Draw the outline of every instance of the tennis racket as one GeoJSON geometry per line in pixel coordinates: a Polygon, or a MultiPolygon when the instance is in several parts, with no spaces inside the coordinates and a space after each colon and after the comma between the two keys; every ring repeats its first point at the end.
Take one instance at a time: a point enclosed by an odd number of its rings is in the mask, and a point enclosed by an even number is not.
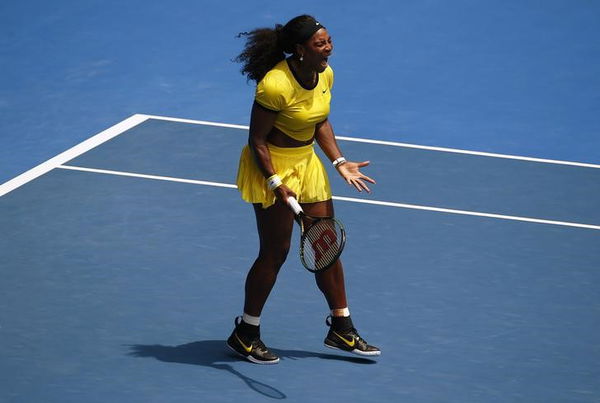
{"type": "Polygon", "coordinates": [[[324,271],[331,267],[340,256],[345,245],[346,237],[344,227],[340,221],[332,217],[315,217],[306,215],[298,202],[294,197],[289,197],[288,202],[295,215],[295,219],[299,225],[301,230],[300,247],[300,259],[304,267],[311,272],[319,272],[324,271]]]}

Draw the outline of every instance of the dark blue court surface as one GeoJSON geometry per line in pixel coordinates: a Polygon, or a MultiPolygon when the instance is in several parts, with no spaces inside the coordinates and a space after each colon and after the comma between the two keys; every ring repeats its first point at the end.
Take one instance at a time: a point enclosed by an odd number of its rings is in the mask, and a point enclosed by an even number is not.
{"type": "Polygon", "coordinates": [[[0,402],[94,402],[301,401],[504,402],[600,402],[600,213],[600,167],[552,163],[526,159],[504,158],[347,140],[339,140],[347,157],[373,161],[364,171],[378,181],[370,195],[354,193],[331,171],[337,214],[347,227],[349,243],[343,255],[352,315],[361,335],[384,351],[377,361],[337,353],[324,347],[326,303],[293,250],[262,315],[263,339],[283,358],[277,366],[260,366],[239,360],[223,347],[236,315],[241,314],[244,277],[258,250],[252,211],[233,188],[239,151],[248,137],[246,129],[137,116],[48,162],[44,167],[0,186],[0,267],[0,402]]]}
{"type": "Polygon", "coordinates": [[[230,1],[56,0],[1,1],[0,7],[0,402],[213,402],[286,400],[290,402],[600,402],[600,74],[600,2],[561,0],[348,1],[340,2],[230,1]],[[254,89],[231,60],[244,46],[236,33],[284,22],[302,12],[316,15],[333,36],[335,81],[331,120],[339,139],[346,157],[373,161],[364,172],[378,180],[371,195],[357,194],[331,172],[337,214],[348,229],[348,245],[343,255],[352,315],[361,335],[384,351],[376,361],[347,356],[324,348],[326,303],[293,249],[261,318],[264,340],[283,358],[278,365],[265,367],[238,360],[223,345],[243,304],[243,282],[258,249],[252,208],[240,200],[234,184],[239,152],[248,137],[246,127],[134,114],[141,113],[247,124],[254,89]]]}

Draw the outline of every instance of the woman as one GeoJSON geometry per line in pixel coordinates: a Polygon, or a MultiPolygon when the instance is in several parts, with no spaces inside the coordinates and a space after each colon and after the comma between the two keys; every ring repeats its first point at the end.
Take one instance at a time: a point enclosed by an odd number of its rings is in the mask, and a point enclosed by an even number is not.
{"type": "MultiPolygon", "coordinates": [[[[331,38],[325,28],[311,16],[301,15],[289,21],[285,26],[277,25],[275,29],[264,28],[241,34],[247,37],[246,47],[236,60],[243,63],[242,72],[257,82],[255,101],[252,108],[248,144],[242,151],[238,173],[237,184],[243,199],[253,204],[260,242],[258,257],[247,275],[243,316],[236,318],[234,330],[226,343],[229,347],[253,363],[274,364],[280,359],[264,345],[260,338],[260,315],[280,269],[288,254],[295,216],[286,202],[290,196],[297,198],[306,214],[316,216],[334,216],[330,187],[326,172],[313,147],[315,140],[345,181],[360,191],[370,191],[365,182],[376,183],[372,179],[362,174],[359,169],[369,163],[345,161],[336,142],[331,124],[327,119],[334,73],[327,63],[333,47],[331,38]]],[[[366,343],[358,334],[351,320],[346,297],[342,263],[338,260],[330,269],[315,274],[317,285],[324,295],[332,314],[326,321],[330,328],[325,340],[325,346],[368,356],[380,355],[379,349],[366,343]]]]}

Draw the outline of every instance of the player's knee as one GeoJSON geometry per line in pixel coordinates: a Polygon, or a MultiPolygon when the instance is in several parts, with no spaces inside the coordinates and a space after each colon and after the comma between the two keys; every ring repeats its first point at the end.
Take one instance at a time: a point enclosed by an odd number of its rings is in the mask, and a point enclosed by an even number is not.
{"type": "Polygon", "coordinates": [[[278,270],[283,265],[287,258],[289,252],[290,246],[289,244],[285,245],[281,245],[273,248],[269,248],[265,250],[261,250],[260,257],[274,267],[278,270]]]}
{"type": "Polygon", "coordinates": [[[288,248],[282,248],[276,251],[272,254],[271,258],[275,266],[279,268],[284,264],[287,258],[289,250],[289,246],[288,248]]]}

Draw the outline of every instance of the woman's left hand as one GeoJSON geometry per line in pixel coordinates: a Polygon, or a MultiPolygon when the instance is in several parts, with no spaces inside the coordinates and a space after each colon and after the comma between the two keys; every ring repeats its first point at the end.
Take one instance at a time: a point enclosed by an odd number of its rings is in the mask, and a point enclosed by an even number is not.
{"type": "Polygon", "coordinates": [[[360,172],[360,168],[364,167],[369,165],[370,161],[357,162],[347,161],[336,168],[338,172],[344,179],[348,184],[354,186],[358,192],[362,192],[364,190],[370,193],[370,188],[366,185],[365,181],[373,184],[377,183],[373,179],[365,175],[360,172]]]}

